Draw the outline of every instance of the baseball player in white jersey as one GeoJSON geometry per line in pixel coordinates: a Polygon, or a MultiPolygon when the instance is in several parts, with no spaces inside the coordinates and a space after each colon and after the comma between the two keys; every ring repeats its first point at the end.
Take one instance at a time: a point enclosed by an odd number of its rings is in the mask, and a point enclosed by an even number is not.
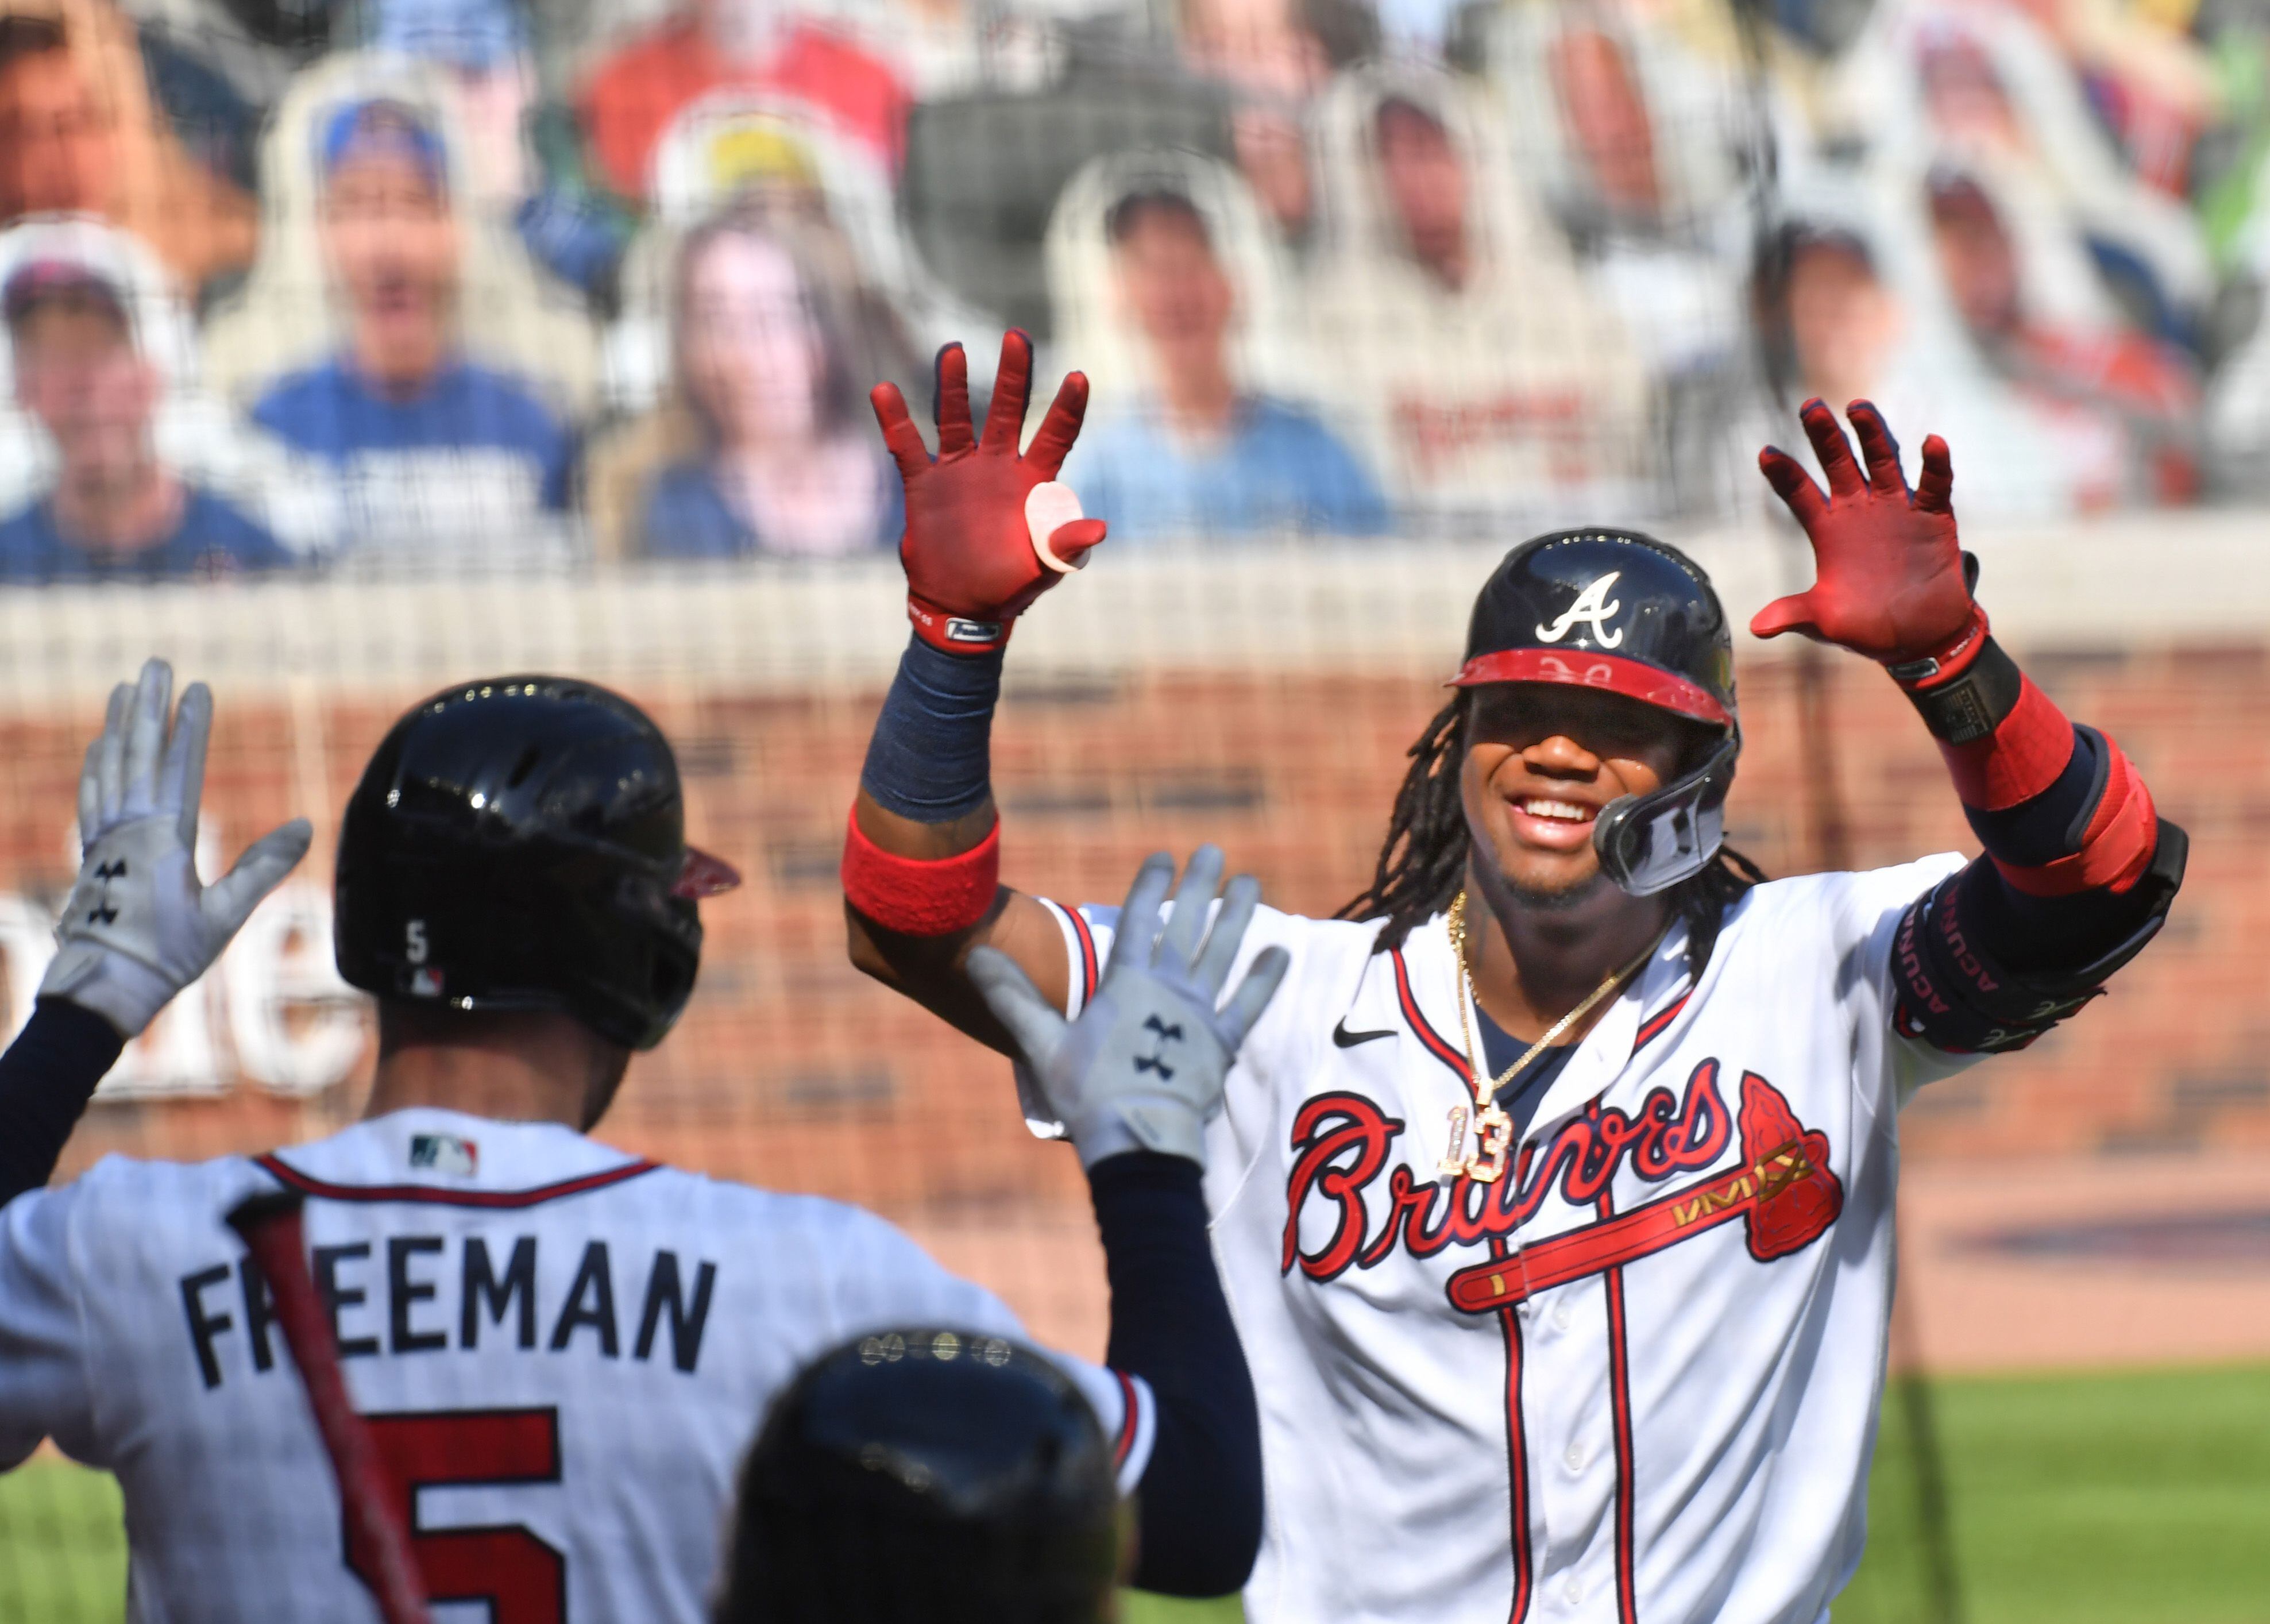
{"type": "MultiPolygon", "coordinates": [[[[1989,636],[1955,534],[1947,446],[1930,439],[1915,492],[1873,406],[1851,407],[1866,465],[1821,402],[1802,413],[1830,484],[1826,496],[1779,451],[1761,463],[1814,543],[1818,584],[1755,617],[1759,635],[1797,630],[1885,663],[1938,739],[1984,856],[1771,882],[1722,844],[1722,810],[1740,744],[1727,621],[1705,576],[1677,551],[1628,530],[1564,531],[1515,548],[1480,590],[1455,693],[1414,745],[1373,886],[1333,920],[1263,912],[1246,938],[1289,955],[1287,987],[1240,1053],[1208,1145],[1206,1190],[1224,1279],[1262,1405],[1267,1531],[1244,1602],[1252,1620],[1501,1624],[1557,1618],[1670,1624],[1815,1624],[1858,1563],[1891,1294],[1898,1110],[1917,1088],[2071,1015],[2156,931],[2180,880],[2185,846],[2111,740],[2068,722],[1989,636]]],[[[1113,911],[1049,903],[1002,887],[984,744],[1010,622],[1094,538],[1059,486],[1034,498],[1078,426],[1075,382],[1020,460],[1020,390],[976,441],[957,424],[959,356],[941,365],[941,452],[933,461],[892,392],[877,407],[908,486],[911,644],[879,724],[846,845],[853,960],[988,1042],[1009,1047],[967,986],[1077,1012],[1113,942],[1113,911]]],[[[1021,387],[1024,355],[1013,337],[1002,375],[1021,387]]]]}
{"type": "MultiPolygon", "coordinates": [[[[222,1217],[248,1195],[300,1192],[313,1276],[436,1618],[695,1620],[704,1616],[737,1464],[773,1397],[815,1354],[864,1333],[924,1324],[1006,1341],[1022,1331],[991,1294],[947,1273],[885,1220],[829,1200],[769,1193],[656,1165],[589,1138],[635,1051],[663,1038],[692,991],[701,937],[695,900],[729,886],[731,871],[685,843],[678,771],[666,738],[634,706],[593,686],[531,676],[462,686],[417,706],[387,736],[349,805],[339,840],[338,945],[343,974],[379,997],[381,1057],[366,1121],[318,1143],[188,1166],[108,1158],[68,1186],[19,1194],[0,1213],[0,1465],[18,1464],[42,1440],[117,1474],[125,1499],[136,1620],[352,1619],[375,1616],[344,1534],[340,1494],[278,1331],[271,1292],[222,1217]]],[[[1282,971],[1275,954],[1216,1009],[1256,889],[1237,880],[1201,947],[1221,867],[1211,850],[1194,860],[1166,927],[1114,962],[1118,1006],[1188,1032],[1175,1092],[1161,1096],[1101,1019],[1042,1032],[1032,1058],[1088,1168],[1115,1291],[1110,1369],[1060,1355],[1111,1440],[1122,1486],[1178,1505],[1145,1526],[1141,1582],[1206,1593],[1243,1581],[1259,1536],[1258,1451],[1250,1387],[1206,1250],[1197,1158],[1232,1054],[1282,971]]],[[[199,971],[307,842],[304,824],[279,833],[254,879],[199,891],[189,866],[207,701],[194,689],[166,746],[169,674],[154,662],[92,755],[81,822],[90,845],[49,993],[89,998],[114,1032],[107,1057],[32,1079],[18,1062],[0,1089],[0,1127],[43,1086],[74,1114],[117,1044],[199,971]]],[[[1129,905],[1156,920],[1172,867],[1148,864],[1129,905]]]]}

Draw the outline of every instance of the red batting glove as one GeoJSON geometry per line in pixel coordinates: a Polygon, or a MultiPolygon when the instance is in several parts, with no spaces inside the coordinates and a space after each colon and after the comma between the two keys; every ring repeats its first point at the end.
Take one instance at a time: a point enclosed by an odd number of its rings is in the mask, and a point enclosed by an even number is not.
{"type": "Polygon", "coordinates": [[[1076,517],[1049,528],[1044,558],[1035,527],[1078,503],[1054,478],[1079,433],[1087,398],[1087,381],[1079,371],[1067,374],[1027,451],[1020,456],[1020,441],[1029,398],[1033,345],[1027,333],[1013,329],[1005,335],[990,405],[982,437],[973,434],[966,355],[958,342],[942,348],[937,361],[938,456],[932,458],[897,386],[886,382],[871,391],[871,403],[905,485],[906,531],[899,551],[909,582],[909,616],[917,634],[942,650],[962,654],[990,652],[1005,646],[1013,619],[1105,538],[1102,521],[1076,517]],[[1036,487],[1051,487],[1027,508],[1036,487]]]}
{"type": "Polygon", "coordinates": [[[1873,404],[1858,400],[1846,408],[1866,459],[1865,478],[1835,414],[1818,397],[1806,402],[1799,413],[1829,484],[1826,498],[1799,463],[1772,446],[1760,452],[1760,470],[1802,526],[1815,552],[1817,581],[1808,591],[1771,602],[1751,620],[1751,632],[1762,639],[1793,631],[1888,664],[1903,681],[1949,675],[1967,664],[1984,641],[1986,618],[1971,597],[1950,501],[1952,473],[1947,444],[1935,434],[1924,441],[1922,482],[1910,493],[1893,436],[1873,404]]]}

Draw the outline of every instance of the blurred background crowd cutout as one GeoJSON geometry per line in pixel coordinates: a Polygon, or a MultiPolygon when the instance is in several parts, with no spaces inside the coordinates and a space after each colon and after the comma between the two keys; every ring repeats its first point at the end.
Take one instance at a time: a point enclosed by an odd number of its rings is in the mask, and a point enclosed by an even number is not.
{"type": "Polygon", "coordinates": [[[1966,519],[2033,518],[2245,499],[2263,483],[2270,413],[2262,308],[2270,121],[2261,8],[2236,1],[1980,0],[5,0],[0,10],[0,275],[6,287],[6,412],[0,426],[0,575],[17,582],[328,569],[478,572],[649,559],[844,556],[895,541],[894,497],[860,399],[878,377],[916,382],[938,345],[1017,323],[1097,382],[1097,419],[1071,475],[1126,548],[1165,538],[1503,534],[1604,509],[1636,523],[1755,512],[1750,456],[1799,397],[1873,396],[1897,424],[1930,422],[1962,450],[1966,519]]]}
{"type": "MultiPolygon", "coordinates": [[[[1328,912],[1361,888],[1403,762],[1491,560],[1524,535],[1582,521],[1644,526],[1695,548],[1743,618],[1804,566],[1754,463],[1807,396],[1874,398],[1910,447],[1943,434],[1996,623],[2068,709],[2115,732],[2199,844],[2167,942],[2068,1032],[1921,1100],[1906,1118],[1914,1302],[1895,1360],[1959,1369],[2270,1358],[2270,997],[2259,950],[2270,909],[2270,0],[0,0],[0,950],[11,1027],[26,1017],[71,867],[70,785],[108,683],[157,652],[220,693],[207,844],[305,812],[319,845],[214,975],[128,1055],[70,1153],[211,1155],[325,1132],[359,1110],[368,1023],[329,965],[328,826],[386,719],[449,679],[548,664],[625,687],[680,741],[699,838],[753,875],[716,916],[684,1033],[634,1073],[609,1133],[690,1166],[874,1205],[1008,1297],[1044,1338],[1094,1352],[1102,1288],[1076,1175],[1021,1135],[1004,1066],[858,978],[843,961],[834,857],[867,730],[904,633],[894,590],[901,495],[864,401],[882,378],[926,403],[936,348],[965,340],[982,389],[1005,326],[1033,334],[1044,374],[1087,370],[1094,404],[1065,476],[1112,539],[1019,634],[995,758],[1019,885],[1108,899],[1143,850],[1220,838],[1282,906],[1328,912]]],[[[1966,1493],[1964,1435],[1947,1444],[1963,1602],[1932,1564],[1904,1591],[1905,1488],[1880,1496],[1878,1549],[1850,1616],[2270,1619],[2270,1560],[2225,1538],[2270,1524],[2270,1375],[2244,1365],[2190,1446],[2043,1468],[2130,1498],[2026,1543],[2017,1488],[1966,1493]],[[2153,1475],[2214,1494],[2165,1524],[2153,1475]]],[[[1778,873],[1972,844],[1922,731],[1873,674],[1743,645],[1750,740],[1729,834],[1778,873]]],[[[116,1616],[107,1502],[50,1459],[0,1487],[0,1619],[116,1616]]],[[[2009,1422],[2025,1405],[1956,1393],[1950,1413],[2009,1422]]]]}

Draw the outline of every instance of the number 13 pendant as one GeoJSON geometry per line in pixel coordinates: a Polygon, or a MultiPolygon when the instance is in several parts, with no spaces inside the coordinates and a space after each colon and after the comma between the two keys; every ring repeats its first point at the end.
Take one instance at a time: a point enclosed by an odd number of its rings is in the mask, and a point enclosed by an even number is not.
{"type": "Polygon", "coordinates": [[[1493,1183],[1503,1175],[1514,1138],[1514,1119],[1494,1101],[1472,1113],[1465,1104],[1452,1108],[1449,1116],[1448,1150],[1438,1164],[1438,1175],[1447,1177],[1462,1175],[1476,1183],[1493,1183]],[[1467,1133],[1470,1119],[1475,1138],[1475,1150],[1471,1155],[1466,1153],[1467,1133]]]}
{"type": "Polygon", "coordinates": [[[1469,1179],[1477,1183],[1494,1183],[1504,1175],[1514,1137],[1514,1123],[1510,1116],[1493,1101],[1475,1114],[1473,1123],[1476,1138],[1476,1153],[1466,1161],[1464,1170],[1469,1179]]]}
{"type": "Polygon", "coordinates": [[[1449,1124],[1446,1153],[1438,1161],[1437,1173],[1440,1177],[1452,1177],[1465,1172],[1468,1161],[1466,1146],[1469,1108],[1463,1104],[1451,1108],[1448,1116],[1449,1124]]]}

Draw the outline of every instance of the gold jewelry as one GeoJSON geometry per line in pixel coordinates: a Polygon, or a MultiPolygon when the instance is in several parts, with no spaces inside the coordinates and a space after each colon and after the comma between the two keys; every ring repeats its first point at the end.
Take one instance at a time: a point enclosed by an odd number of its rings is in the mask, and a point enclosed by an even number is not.
{"type": "Polygon", "coordinates": [[[1449,1176],[1462,1173],[1477,1183],[1492,1183],[1502,1176],[1512,1148],[1514,1120],[1496,1101],[1497,1092],[1647,962],[1661,938],[1661,933],[1628,963],[1609,974],[1598,988],[1552,1025],[1542,1036],[1494,1079],[1489,1079],[1474,1040],[1469,1005],[1479,1005],[1467,953],[1466,892],[1462,888],[1450,908],[1446,923],[1460,975],[1459,1012],[1474,1097],[1473,1110],[1462,1103],[1450,1112],[1449,1151],[1438,1164],[1438,1175],[1449,1176]],[[1473,1154],[1463,1154],[1470,1123],[1477,1140],[1473,1154]]]}

